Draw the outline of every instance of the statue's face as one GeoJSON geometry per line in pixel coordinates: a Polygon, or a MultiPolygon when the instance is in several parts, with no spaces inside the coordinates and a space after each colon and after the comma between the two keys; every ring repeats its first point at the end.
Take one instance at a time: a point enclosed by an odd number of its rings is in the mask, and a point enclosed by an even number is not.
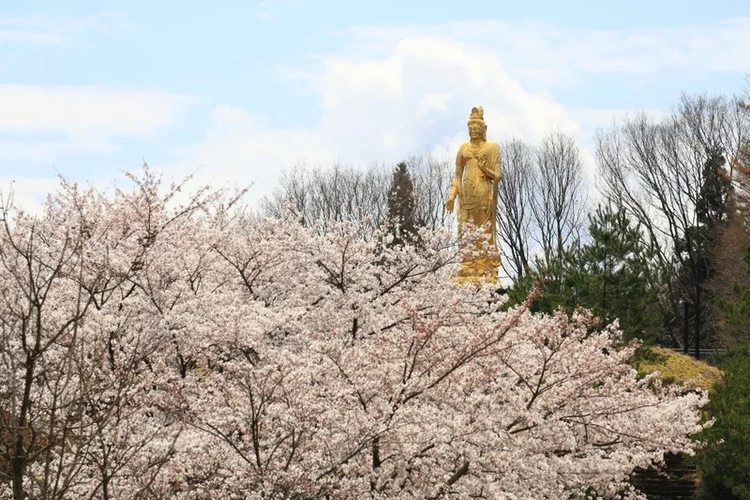
{"type": "Polygon", "coordinates": [[[478,140],[483,138],[483,128],[481,124],[472,122],[468,126],[470,139],[474,140],[478,140]]]}

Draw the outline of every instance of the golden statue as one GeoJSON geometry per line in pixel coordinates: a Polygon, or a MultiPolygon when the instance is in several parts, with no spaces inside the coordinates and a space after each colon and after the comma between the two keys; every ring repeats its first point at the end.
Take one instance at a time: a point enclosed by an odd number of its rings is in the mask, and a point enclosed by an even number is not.
{"type": "Polygon", "coordinates": [[[497,269],[501,262],[496,240],[496,215],[498,183],[501,177],[500,150],[498,144],[486,139],[487,126],[484,121],[482,106],[472,108],[468,122],[469,140],[460,146],[456,159],[456,169],[450,193],[446,203],[447,210],[452,213],[454,208],[454,201],[458,197],[458,222],[459,238],[463,233],[466,223],[483,228],[487,233],[488,244],[479,244],[474,248],[480,253],[463,261],[458,276],[458,281],[477,283],[483,278],[489,282],[497,282],[497,269]]]}

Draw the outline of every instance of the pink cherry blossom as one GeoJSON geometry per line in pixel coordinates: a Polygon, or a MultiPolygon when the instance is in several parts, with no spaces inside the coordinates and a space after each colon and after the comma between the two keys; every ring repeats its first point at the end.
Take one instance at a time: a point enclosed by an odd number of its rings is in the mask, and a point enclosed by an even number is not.
{"type": "Polygon", "coordinates": [[[104,192],[64,182],[38,217],[11,210],[4,212],[0,251],[0,498],[70,498],[227,499],[570,498],[592,488],[603,498],[639,497],[626,483],[635,468],[658,464],[666,452],[691,452],[706,394],[662,386],[654,376],[639,379],[626,362],[637,345],[623,345],[616,325],[597,329],[589,312],[548,316],[530,313],[525,305],[505,311],[493,286],[457,286],[452,279],[461,257],[449,232],[422,232],[419,248],[389,246],[386,231],[362,237],[355,224],[326,222],[325,232],[292,220],[258,219],[246,214],[233,194],[204,190],[185,196],[186,185],[165,186],[147,169],[139,176],[130,176],[133,188],[104,192]]]}

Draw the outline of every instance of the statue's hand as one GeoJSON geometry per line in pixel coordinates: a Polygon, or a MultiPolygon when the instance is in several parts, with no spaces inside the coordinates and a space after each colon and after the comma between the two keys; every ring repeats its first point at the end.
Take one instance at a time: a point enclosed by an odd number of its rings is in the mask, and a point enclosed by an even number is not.
{"type": "Polygon", "coordinates": [[[449,213],[452,213],[454,209],[454,199],[459,195],[460,188],[455,183],[452,187],[445,205],[446,208],[449,213]]]}

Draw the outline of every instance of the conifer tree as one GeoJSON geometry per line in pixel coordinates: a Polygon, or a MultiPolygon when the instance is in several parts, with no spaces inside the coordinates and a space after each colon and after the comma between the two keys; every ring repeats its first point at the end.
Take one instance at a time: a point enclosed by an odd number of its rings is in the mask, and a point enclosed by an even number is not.
{"type": "Polygon", "coordinates": [[[395,167],[387,200],[389,232],[393,235],[393,245],[412,244],[417,243],[419,225],[417,218],[417,209],[412,178],[406,163],[402,162],[395,167]]]}
{"type": "Polygon", "coordinates": [[[535,271],[515,284],[511,297],[520,298],[536,279],[546,279],[545,291],[533,306],[533,310],[550,313],[561,306],[570,314],[579,306],[589,309],[606,323],[618,319],[626,339],[637,337],[649,343],[656,341],[663,322],[658,307],[659,278],[652,263],[653,252],[645,241],[639,227],[631,223],[624,211],[608,206],[599,206],[589,217],[589,242],[576,246],[548,264],[538,263],[535,271]]]}

